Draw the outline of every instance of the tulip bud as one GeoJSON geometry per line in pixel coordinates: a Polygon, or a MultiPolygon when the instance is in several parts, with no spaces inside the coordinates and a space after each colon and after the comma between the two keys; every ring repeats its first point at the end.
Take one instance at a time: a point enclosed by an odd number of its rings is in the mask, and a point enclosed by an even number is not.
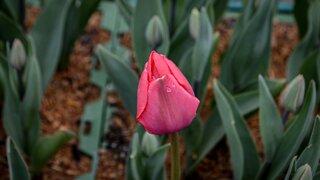
{"type": "Polygon", "coordinates": [[[148,43],[153,49],[155,49],[161,45],[163,40],[164,32],[162,23],[160,18],[158,18],[160,17],[156,15],[152,17],[150,21],[149,21],[147,26],[145,35],[148,43]]]}
{"type": "Polygon", "coordinates": [[[189,19],[189,29],[191,36],[195,39],[197,39],[199,33],[200,25],[200,14],[198,9],[197,8],[193,8],[189,19]]]}
{"type": "Polygon", "coordinates": [[[16,69],[21,70],[23,67],[25,63],[26,59],[26,55],[25,50],[23,45],[19,39],[15,39],[13,43],[13,45],[10,54],[10,62],[16,69]]]}
{"type": "Polygon", "coordinates": [[[291,81],[287,86],[280,97],[280,104],[285,108],[290,111],[295,112],[299,109],[302,104],[304,99],[305,89],[305,81],[303,76],[301,75],[299,75],[291,81]]]}
{"type": "Polygon", "coordinates": [[[137,100],[137,119],[145,128],[150,134],[171,134],[177,132],[189,126],[196,114],[197,109],[200,102],[195,96],[192,87],[184,76],[175,64],[164,56],[154,51],[152,51],[139,80],[137,100]]]}
{"type": "Polygon", "coordinates": [[[156,137],[155,136],[155,135],[150,134],[147,132],[145,132],[145,133],[142,140],[142,150],[149,158],[159,147],[159,143],[156,137]]]}
{"type": "Polygon", "coordinates": [[[302,166],[297,169],[292,179],[313,179],[312,171],[310,166],[307,164],[306,164],[302,166]]]}

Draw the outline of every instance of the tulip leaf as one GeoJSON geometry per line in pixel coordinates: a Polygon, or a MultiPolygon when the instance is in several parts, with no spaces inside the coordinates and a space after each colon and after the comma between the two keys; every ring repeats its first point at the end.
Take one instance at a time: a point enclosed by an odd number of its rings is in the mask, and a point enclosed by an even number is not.
{"type": "MultiPolygon", "coordinates": [[[[4,11],[8,12],[8,14],[15,22],[19,23],[24,23],[25,13],[25,3],[24,1],[14,0],[3,0],[1,4],[3,7],[4,11]]],[[[24,24],[20,24],[22,25],[24,24]]]]}
{"type": "Polygon", "coordinates": [[[126,108],[131,114],[134,117],[136,117],[137,106],[137,97],[138,79],[137,75],[126,64],[118,59],[118,57],[113,54],[113,53],[99,45],[96,49],[96,53],[107,73],[110,78],[115,86],[115,87],[121,98],[126,108]]]}
{"type": "Polygon", "coordinates": [[[315,83],[312,81],[309,86],[304,103],[298,115],[292,121],[292,123],[285,132],[278,146],[277,150],[274,155],[272,162],[269,168],[267,179],[276,179],[280,174],[287,166],[293,156],[297,153],[298,149],[305,137],[312,122],[312,116],[315,109],[316,100],[315,83]]]}
{"type": "Polygon", "coordinates": [[[72,1],[67,13],[67,17],[66,17],[64,30],[62,47],[60,57],[59,55],[60,66],[64,67],[68,65],[69,59],[70,54],[73,48],[74,44],[76,40],[81,34],[83,32],[86,25],[90,17],[96,9],[100,1],[101,0],[81,0],[80,3],[76,0],[70,0],[68,1],[72,1]]]}
{"type": "Polygon", "coordinates": [[[284,180],[290,180],[292,175],[293,174],[294,174],[297,169],[297,156],[294,156],[292,159],[288,169],[284,180]]]}
{"type": "Polygon", "coordinates": [[[10,180],[30,180],[30,176],[28,171],[28,167],[24,160],[22,155],[15,143],[9,136],[7,139],[7,155],[9,168],[10,180]]]}
{"type": "MultiPolygon", "coordinates": [[[[256,83],[258,74],[266,75],[267,73],[271,51],[271,38],[272,20],[277,1],[278,0],[261,0],[254,14],[252,14],[253,8],[247,8],[242,17],[235,28],[231,43],[222,61],[220,78],[223,85],[232,92],[242,92],[246,87],[256,83]]],[[[247,7],[251,7],[253,3],[252,0],[247,2],[247,7]]]]}
{"type": "Polygon", "coordinates": [[[144,167],[141,157],[142,159],[140,152],[139,154],[140,148],[140,144],[139,134],[136,132],[133,136],[131,146],[131,152],[130,157],[128,161],[128,166],[130,166],[129,171],[131,173],[127,173],[132,175],[132,177],[128,176],[125,178],[127,179],[142,180],[143,178],[144,171],[144,167]]]}
{"type": "Polygon", "coordinates": [[[297,23],[299,31],[299,35],[301,39],[304,37],[307,32],[308,28],[308,13],[307,9],[309,9],[309,6],[310,2],[305,0],[295,0],[294,3],[294,7],[293,11],[295,19],[297,23]]]}
{"type": "Polygon", "coordinates": [[[102,20],[101,24],[102,28],[111,32],[112,33],[117,34],[124,33],[129,31],[129,28],[125,20],[123,19],[119,9],[117,8],[120,6],[117,6],[116,2],[101,2],[100,5],[99,9],[102,11],[102,20]]]}
{"type": "Polygon", "coordinates": [[[297,165],[300,166],[301,166],[305,164],[311,165],[310,166],[314,174],[317,169],[319,163],[320,153],[319,148],[320,150],[320,118],[318,115],[315,120],[313,130],[309,141],[309,145],[307,146],[299,157],[297,161],[297,165]]]}
{"type": "Polygon", "coordinates": [[[166,159],[166,155],[168,147],[170,147],[170,144],[166,144],[162,146],[158,148],[158,149],[146,162],[146,167],[147,179],[152,179],[165,180],[166,178],[164,168],[165,161],[166,159]]]}
{"type": "Polygon", "coordinates": [[[182,60],[183,57],[187,57],[187,60],[190,60],[191,54],[190,56],[186,56],[188,49],[191,49],[194,45],[195,43],[190,34],[188,26],[188,19],[185,19],[180,25],[175,32],[172,37],[171,40],[169,55],[169,59],[171,59],[175,64],[179,65],[183,63],[182,60]]]}
{"type": "Polygon", "coordinates": [[[200,85],[201,82],[206,82],[203,84],[207,85],[207,83],[211,68],[211,60],[213,49],[213,44],[215,44],[213,41],[213,30],[206,10],[203,6],[203,8],[201,8],[200,16],[200,20],[199,33],[195,43],[192,55],[192,61],[190,64],[192,65],[193,83],[192,81],[194,92],[195,90],[195,94],[200,100],[201,102],[202,98],[202,94],[204,94],[203,91],[205,91],[206,87],[200,85]]]}
{"type": "Polygon", "coordinates": [[[216,81],[214,81],[214,89],[217,105],[224,129],[226,132],[227,139],[231,154],[231,159],[234,176],[234,179],[254,179],[259,169],[260,165],[259,158],[256,150],[255,145],[251,136],[248,128],[233,97],[228,93],[226,89],[216,81]]]}
{"type": "MultiPolygon", "coordinates": [[[[6,134],[11,137],[16,144],[19,149],[23,151],[23,153],[26,153],[27,151],[26,143],[24,133],[23,135],[24,129],[24,123],[22,117],[21,108],[19,98],[12,86],[10,82],[10,77],[7,76],[11,76],[14,75],[8,72],[11,71],[7,69],[6,74],[3,79],[6,86],[4,86],[4,102],[2,114],[3,120],[3,124],[6,134]]],[[[12,68],[8,63],[4,63],[8,68],[12,68]]]]}
{"type": "Polygon", "coordinates": [[[313,178],[311,168],[308,164],[306,164],[298,168],[292,179],[293,180],[312,180],[313,178]]]}
{"type": "Polygon", "coordinates": [[[34,40],[36,49],[37,57],[39,61],[40,68],[42,76],[42,87],[44,91],[49,82],[58,64],[63,45],[65,26],[69,8],[70,8],[72,1],[68,0],[48,0],[46,7],[37,19],[30,33],[34,40]],[[59,10],[59,13],[56,11],[59,10]]]}
{"type": "Polygon", "coordinates": [[[309,81],[314,80],[317,82],[319,81],[317,71],[317,64],[320,60],[320,51],[319,49],[315,49],[317,50],[312,51],[305,59],[299,71],[299,74],[302,74],[306,82],[311,82],[309,81]]]}
{"type": "MultiPolygon", "coordinates": [[[[203,131],[202,129],[203,134],[198,146],[195,146],[193,151],[187,152],[187,166],[186,171],[188,175],[194,170],[197,165],[210,151],[222,138],[224,136],[225,132],[222,125],[221,119],[216,106],[214,106],[212,111],[209,116],[207,122],[203,124],[203,131]]],[[[246,115],[253,112],[258,109],[259,103],[259,92],[257,88],[256,90],[252,90],[247,92],[236,95],[234,97],[242,115],[246,115]]],[[[267,81],[268,88],[269,88],[274,96],[277,96],[281,91],[285,85],[285,81],[281,80],[276,81],[267,81]]],[[[187,146],[193,146],[193,144],[188,145],[189,141],[186,139],[187,146]]],[[[199,130],[195,128],[197,134],[199,130]]],[[[189,127],[192,128],[193,126],[189,127]]]]}
{"type": "Polygon", "coordinates": [[[29,58],[26,65],[25,70],[25,76],[26,80],[25,85],[25,93],[24,98],[22,103],[23,115],[26,130],[27,128],[28,130],[28,149],[32,149],[34,142],[36,142],[38,137],[40,134],[40,114],[39,114],[42,97],[42,94],[41,75],[38,62],[34,54],[32,54],[29,58]]]}
{"type": "Polygon", "coordinates": [[[34,145],[33,150],[31,156],[31,163],[32,169],[35,174],[39,173],[48,160],[52,158],[55,153],[65,144],[71,139],[74,137],[74,134],[68,131],[59,131],[52,135],[40,138],[36,144],[34,145]]]}
{"type": "Polygon", "coordinates": [[[189,127],[183,130],[182,133],[185,140],[186,140],[185,143],[187,147],[187,153],[190,152],[194,151],[194,149],[198,146],[201,141],[203,133],[203,124],[199,117],[195,117],[189,127]]]}
{"type": "Polygon", "coordinates": [[[260,131],[264,148],[265,160],[267,161],[271,161],[278,144],[283,134],[283,125],[281,116],[270,92],[262,76],[259,76],[259,119],[260,131]]]}
{"type": "Polygon", "coordinates": [[[133,7],[131,7],[129,3],[125,0],[116,0],[116,3],[123,18],[130,28],[130,26],[132,21],[133,11],[133,7]]]}
{"type": "Polygon", "coordinates": [[[148,60],[149,55],[153,49],[148,43],[146,39],[145,32],[146,34],[146,28],[151,18],[155,15],[159,17],[162,23],[163,29],[163,37],[161,45],[156,49],[157,52],[166,55],[168,52],[170,44],[169,39],[169,33],[166,21],[164,15],[162,4],[161,0],[156,0],[152,1],[148,0],[138,0],[133,18],[133,28],[132,32],[133,40],[133,45],[136,53],[136,57],[139,69],[142,70],[145,64],[148,60]]]}
{"type": "Polygon", "coordinates": [[[288,60],[287,72],[287,76],[289,80],[291,80],[296,76],[297,76],[302,65],[305,60],[310,54],[312,52],[317,48],[318,40],[319,42],[320,26],[320,13],[319,15],[318,11],[320,8],[320,1],[316,0],[312,0],[314,1],[310,1],[310,4],[308,12],[308,30],[306,34],[290,56],[288,60]]]}
{"type": "Polygon", "coordinates": [[[29,46],[28,45],[28,43],[23,31],[19,25],[14,21],[7,16],[7,15],[2,12],[0,12],[0,27],[6,27],[4,28],[0,28],[0,39],[6,41],[13,41],[14,38],[16,38],[20,39],[24,46],[25,47],[29,46]]]}

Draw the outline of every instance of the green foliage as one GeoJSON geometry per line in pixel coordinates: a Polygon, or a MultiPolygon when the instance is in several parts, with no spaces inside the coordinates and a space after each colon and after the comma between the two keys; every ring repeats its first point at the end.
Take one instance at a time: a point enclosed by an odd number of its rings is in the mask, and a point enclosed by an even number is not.
{"type": "MultiPolygon", "coordinates": [[[[208,119],[205,123],[198,117],[194,119],[192,124],[184,131],[184,137],[187,147],[193,147],[187,150],[187,154],[186,173],[189,174],[193,171],[198,164],[223,137],[225,133],[225,131],[222,125],[222,121],[217,108],[216,105],[213,105],[212,111],[209,115],[208,119]]],[[[233,96],[242,115],[247,115],[257,110],[259,106],[259,89],[249,91],[233,96]]],[[[274,96],[278,95],[284,86],[284,80],[272,81],[268,80],[266,83],[274,96]]]]}
{"type": "Polygon", "coordinates": [[[307,32],[308,28],[308,11],[305,10],[309,8],[310,0],[295,0],[294,4],[294,8],[293,13],[294,11],[294,16],[296,20],[299,30],[299,34],[300,38],[303,38],[307,32]]]}
{"type": "Polygon", "coordinates": [[[30,180],[30,176],[28,171],[28,167],[26,163],[24,162],[23,157],[21,153],[16,145],[13,140],[9,137],[8,136],[6,145],[7,147],[7,156],[8,160],[9,168],[10,179],[13,180],[22,180],[20,179],[26,180],[30,180]]]}
{"type": "Polygon", "coordinates": [[[320,117],[318,116],[317,116],[314,122],[314,124],[311,136],[309,142],[308,146],[306,147],[299,157],[297,161],[297,166],[301,166],[305,164],[308,164],[312,170],[313,174],[315,173],[319,164],[320,153],[319,148],[320,150],[320,117]]]}
{"type": "Polygon", "coordinates": [[[141,71],[144,67],[144,66],[148,59],[149,55],[152,50],[157,50],[157,52],[166,55],[168,52],[170,44],[169,41],[169,33],[166,20],[165,19],[161,1],[159,0],[149,1],[151,0],[138,0],[133,18],[133,27],[132,32],[134,49],[136,53],[136,57],[138,66],[141,71]],[[157,15],[160,19],[162,23],[163,29],[163,39],[161,44],[157,47],[152,47],[149,45],[145,36],[145,33],[148,23],[154,15],[157,15]]]}
{"type": "Polygon", "coordinates": [[[235,101],[232,97],[227,91],[218,81],[214,81],[214,89],[216,96],[217,105],[224,129],[225,129],[229,147],[230,147],[231,157],[234,179],[253,179],[255,178],[260,166],[259,158],[253,141],[248,128],[245,122],[235,101]]]}
{"type": "MultiPolygon", "coordinates": [[[[126,20],[123,18],[119,8],[122,6],[117,6],[117,3],[115,2],[101,2],[99,8],[102,13],[101,26],[102,28],[107,30],[115,34],[117,34],[124,33],[129,31],[129,28],[126,20]]],[[[117,1],[120,2],[122,1],[117,1]]]]}
{"type": "Polygon", "coordinates": [[[219,35],[217,34],[213,35],[213,31],[206,9],[202,7],[199,17],[199,33],[195,41],[194,46],[191,46],[191,51],[186,52],[184,58],[180,60],[179,66],[181,70],[186,76],[193,87],[196,96],[201,100],[203,99],[205,94],[210,74],[211,74],[211,63],[213,51],[215,48],[219,39],[219,35]]]}
{"type": "MultiPolygon", "coordinates": [[[[130,156],[127,161],[126,180],[136,180],[147,179],[162,180],[166,179],[165,173],[164,164],[166,157],[166,152],[170,144],[166,144],[161,146],[156,147],[153,152],[153,153],[149,155],[144,152],[143,145],[143,133],[146,133],[139,127],[138,127],[133,137],[130,150],[130,156]]],[[[159,141],[157,138],[153,140],[159,141]]],[[[161,142],[157,142],[158,145],[161,142]]]]}
{"type": "MultiPolygon", "coordinates": [[[[317,48],[318,43],[320,38],[320,15],[318,11],[320,7],[320,1],[318,0],[312,0],[311,2],[310,0],[310,5],[308,11],[308,30],[305,35],[301,41],[290,56],[288,60],[287,71],[287,77],[290,81],[291,80],[296,76],[300,73],[299,72],[306,62],[307,63],[308,63],[307,59],[319,59],[319,57],[312,57],[312,54],[319,52],[319,48],[317,48]]],[[[306,76],[307,73],[303,75],[306,76]]],[[[311,67],[310,70],[312,69],[311,67]]]]}
{"type": "Polygon", "coordinates": [[[21,40],[25,47],[28,45],[26,37],[24,35],[22,28],[13,20],[1,11],[0,12],[0,27],[7,27],[5,28],[0,28],[0,40],[12,42],[14,38],[17,38],[21,40]]]}
{"type": "Polygon", "coordinates": [[[63,36],[66,25],[68,15],[68,11],[71,5],[72,1],[60,0],[49,0],[46,6],[41,15],[40,15],[32,28],[30,33],[34,40],[36,51],[37,59],[38,57],[42,76],[42,88],[45,89],[49,82],[58,64],[60,55],[62,51],[63,36]],[[59,9],[60,13],[57,13],[57,9],[59,9]]]}
{"type": "Polygon", "coordinates": [[[262,76],[259,76],[259,108],[260,106],[259,113],[259,125],[263,144],[264,148],[265,157],[265,161],[269,161],[272,159],[275,152],[277,148],[277,146],[283,134],[283,126],[281,117],[276,105],[270,92],[262,76]]]}
{"type": "Polygon", "coordinates": [[[118,57],[113,54],[113,53],[99,45],[96,50],[96,53],[98,57],[101,61],[108,74],[108,75],[115,86],[116,89],[124,103],[125,107],[126,107],[133,117],[136,117],[137,94],[138,82],[138,78],[136,74],[128,66],[118,59],[118,57]]]}
{"type": "Polygon", "coordinates": [[[292,122],[289,127],[285,130],[284,134],[279,143],[277,150],[274,155],[273,159],[268,172],[267,179],[274,179],[280,175],[280,173],[284,171],[292,157],[297,153],[299,147],[307,134],[309,129],[312,122],[312,116],[315,109],[316,97],[315,86],[314,82],[311,82],[307,91],[305,100],[303,105],[300,111],[297,116],[292,119],[292,122]]]}
{"type": "Polygon", "coordinates": [[[72,51],[75,42],[77,38],[79,38],[83,31],[89,19],[94,12],[97,8],[97,7],[100,2],[100,0],[82,0],[80,1],[76,0],[72,0],[72,2],[68,10],[66,17],[64,30],[63,34],[63,38],[62,47],[59,58],[60,66],[65,67],[68,65],[69,61],[69,57],[72,51]]]}
{"type": "Polygon", "coordinates": [[[223,85],[231,92],[239,92],[243,91],[251,85],[257,83],[257,77],[259,74],[266,75],[269,63],[271,48],[271,36],[272,20],[277,2],[276,0],[261,0],[257,8],[254,7],[254,0],[249,0],[246,5],[245,10],[241,17],[240,16],[236,26],[228,49],[222,61],[220,78],[223,85]]]}
{"type": "Polygon", "coordinates": [[[66,131],[59,131],[52,135],[40,138],[34,146],[33,151],[31,155],[31,161],[32,169],[33,173],[38,174],[47,161],[52,158],[55,153],[66,143],[72,138],[74,137],[74,134],[70,132],[66,131]]]}
{"type": "Polygon", "coordinates": [[[0,2],[0,10],[4,11],[9,16],[17,23],[20,23],[21,26],[24,27],[25,15],[25,3],[24,1],[16,0],[4,0],[0,2]]]}

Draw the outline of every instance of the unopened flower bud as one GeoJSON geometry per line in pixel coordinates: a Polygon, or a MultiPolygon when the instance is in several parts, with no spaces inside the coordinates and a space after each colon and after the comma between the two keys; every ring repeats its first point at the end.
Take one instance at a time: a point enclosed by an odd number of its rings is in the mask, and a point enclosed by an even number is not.
{"type": "Polygon", "coordinates": [[[304,99],[305,89],[305,81],[303,76],[301,75],[299,75],[290,82],[282,93],[280,97],[280,103],[285,109],[290,111],[295,112],[299,109],[302,104],[304,99]]]}
{"type": "Polygon", "coordinates": [[[145,132],[145,133],[142,140],[142,150],[146,155],[150,157],[159,147],[159,143],[155,135],[150,134],[147,132],[145,132]]]}
{"type": "Polygon", "coordinates": [[[23,45],[19,39],[15,39],[13,43],[13,45],[10,54],[10,62],[16,69],[21,70],[23,67],[25,63],[26,59],[26,53],[23,45]]]}
{"type": "Polygon", "coordinates": [[[153,49],[155,49],[161,45],[163,41],[164,32],[163,25],[159,16],[156,15],[152,17],[148,23],[146,30],[145,37],[146,35],[146,39],[149,45],[152,46],[153,49]]]}
{"type": "Polygon", "coordinates": [[[302,166],[297,169],[292,179],[313,179],[312,171],[310,166],[307,164],[306,164],[302,166]]]}
{"type": "Polygon", "coordinates": [[[191,12],[191,14],[189,20],[189,29],[191,36],[195,39],[197,39],[199,33],[200,25],[200,13],[198,9],[197,8],[193,8],[191,12]]]}

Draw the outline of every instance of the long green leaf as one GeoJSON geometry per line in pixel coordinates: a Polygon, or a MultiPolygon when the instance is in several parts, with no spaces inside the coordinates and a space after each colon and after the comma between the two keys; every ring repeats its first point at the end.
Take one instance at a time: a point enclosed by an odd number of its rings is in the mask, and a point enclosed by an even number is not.
{"type": "Polygon", "coordinates": [[[3,79],[6,86],[4,86],[4,104],[2,118],[3,116],[3,125],[7,135],[9,135],[14,141],[19,149],[20,149],[25,153],[27,152],[26,139],[25,135],[23,134],[24,130],[24,123],[22,118],[21,107],[20,101],[18,96],[15,92],[14,87],[10,81],[11,77],[7,77],[13,75],[8,69],[12,67],[6,62],[7,63],[3,63],[8,67],[7,69],[5,73],[6,74],[3,79]]]}
{"type": "Polygon", "coordinates": [[[167,150],[170,145],[171,144],[166,144],[162,146],[146,161],[146,167],[147,179],[160,180],[165,180],[166,178],[164,165],[165,163],[167,150]]]}
{"type": "Polygon", "coordinates": [[[233,167],[234,179],[254,179],[257,173],[260,166],[259,158],[253,141],[248,128],[237,106],[235,101],[232,97],[219,83],[220,82],[215,81],[214,84],[215,97],[217,102],[217,105],[222,122],[224,129],[225,129],[229,147],[230,147],[232,166],[233,167]]]}
{"type": "Polygon", "coordinates": [[[32,29],[30,33],[34,40],[36,49],[37,58],[39,61],[40,68],[42,76],[42,87],[44,91],[49,82],[52,76],[55,71],[58,64],[60,55],[62,50],[65,27],[68,11],[72,2],[71,0],[48,0],[46,7],[43,11],[39,16],[32,29]],[[59,13],[56,11],[59,10],[59,13]]]}
{"type": "Polygon", "coordinates": [[[312,134],[309,141],[309,145],[307,146],[299,157],[299,158],[296,165],[301,166],[305,164],[309,164],[311,168],[313,173],[315,173],[317,169],[319,163],[320,153],[319,148],[320,150],[320,118],[318,115],[315,120],[313,129],[312,134]]]}
{"type": "Polygon", "coordinates": [[[24,45],[24,47],[28,47],[28,43],[23,31],[19,25],[2,12],[0,12],[0,27],[4,27],[2,28],[0,28],[0,39],[6,41],[11,41],[15,38],[17,38],[21,40],[21,41],[24,45]]]}
{"type": "Polygon", "coordinates": [[[296,76],[297,76],[302,65],[305,60],[309,55],[312,52],[316,49],[319,40],[320,28],[320,13],[319,15],[318,11],[320,8],[320,1],[318,0],[312,0],[309,7],[308,14],[308,30],[306,34],[289,58],[288,62],[287,71],[287,76],[289,80],[291,80],[296,76]]]}
{"type": "Polygon", "coordinates": [[[94,12],[99,4],[100,0],[81,0],[80,3],[76,0],[72,0],[72,3],[67,13],[68,13],[65,21],[65,25],[63,39],[62,49],[61,54],[59,59],[60,61],[60,65],[65,66],[67,65],[69,61],[69,57],[72,50],[75,42],[76,40],[81,34],[83,32],[86,25],[90,17],[94,12]]]}
{"type": "Polygon", "coordinates": [[[10,180],[29,180],[30,178],[29,172],[28,171],[28,167],[26,163],[24,162],[23,157],[21,153],[16,145],[13,140],[9,137],[7,139],[7,155],[9,168],[10,180]]]}
{"type": "Polygon", "coordinates": [[[288,169],[284,180],[290,180],[290,178],[292,175],[293,174],[294,174],[297,169],[297,156],[294,156],[291,161],[288,169]]]}
{"type": "Polygon", "coordinates": [[[270,162],[276,150],[278,144],[283,134],[283,126],[281,116],[270,92],[262,76],[259,76],[259,117],[260,129],[262,140],[264,147],[265,160],[270,162]]]}
{"type": "MultiPolygon", "coordinates": [[[[191,146],[193,146],[193,150],[188,148],[187,154],[186,173],[189,174],[194,170],[197,165],[223,137],[225,133],[222,124],[221,119],[218,112],[217,107],[213,107],[213,109],[209,116],[207,122],[203,124],[203,130],[200,131],[203,132],[203,135],[198,135],[202,137],[198,145],[191,144],[189,145],[188,144],[189,141],[186,139],[187,146],[191,146]]],[[[259,93],[258,89],[239,94],[234,97],[236,101],[242,115],[246,115],[253,112],[258,109],[259,103],[259,93]]],[[[278,81],[269,81],[267,84],[273,95],[276,96],[280,93],[283,88],[286,81],[280,80],[278,81]]],[[[196,132],[194,133],[200,133],[199,129],[195,128],[196,132]]],[[[193,129],[193,126],[189,127],[193,129]]]]}
{"type": "Polygon", "coordinates": [[[99,45],[96,50],[96,53],[98,57],[102,63],[105,69],[116,88],[116,89],[120,96],[124,104],[127,109],[131,114],[134,117],[136,117],[137,103],[137,96],[138,80],[138,76],[125,64],[121,61],[113,54],[108,50],[99,45]]]}
{"type": "Polygon", "coordinates": [[[291,125],[286,131],[278,146],[277,150],[274,155],[273,160],[268,173],[267,179],[275,179],[279,176],[281,172],[283,172],[292,158],[296,153],[298,149],[306,135],[308,130],[310,127],[313,114],[315,108],[316,100],[316,96],[315,83],[311,82],[309,86],[308,90],[306,94],[305,102],[297,117],[293,121],[291,125]]]}
{"type": "Polygon", "coordinates": [[[24,22],[25,14],[25,7],[24,1],[14,0],[3,0],[2,5],[5,10],[8,11],[8,15],[10,15],[15,22],[19,23],[24,22]]]}
{"type": "MultiPolygon", "coordinates": [[[[275,0],[261,0],[253,17],[249,19],[252,9],[252,8],[247,10],[249,15],[244,14],[241,23],[237,27],[238,33],[236,30],[233,36],[238,36],[233,38],[232,38],[230,47],[223,59],[220,78],[221,78],[221,83],[225,85],[227,89],[233,92],[241,92],[248,86],[257,82],[257,76],[260,74],[265,75],[268,68],[271,50],[271,36],[272,20],[277,1],[275,0]]],[[[248,6],[252,4],[252,1],[249,2],[248,6]]]]}
{"type": "Polygon", "coordinates": [[[43,91],[42,92],[41,79],[41,75],[38,62],[35,56],[36,55],[29,55],[32,57],[29,57],[28,62],[25,69],[25,74],[26,78],[25,85],[25,93],[24,98],[22,102],[22,106],[24,126],[27,130],[27,134],[24,135],[28,137],[28,154],[34,145],[34,142],[36,142],[40,134],[40,114],[39,114],[42,97],[43,91]]]}
{"type": "Polygon", "coordinates": [[[59,131],[54,134],[49,136],[43,137],[34,145],[33,151],[31,156],[31,160],[32,170],[35,174],[39,173],[48,160],[50,160],[57,151],[66,143],[72,138],[74,137],[74,134],[68,131],[59,131]]]}
{"type": "Polygon", "coordinates": [[[146,28],[149,21],[154,15],[158,15],[161,20],[163,27],[164,32],[163,39],[162,43],[158,49],[157,47],[157,52],[166,55],[168,52],[170,44],[169,41],[169,33],[162,6],[161,0],[152,0],[154,1],[146,0],[138,0],[135,11],[133,19],[133,28],[132,32],[133,40],[133,44],[136,54],[137,62],[140,70],[143,70],[145,64],[148,60],[149,54],[153,49],[149,46],[147,41],[145,35],[146,28]]]}
{"type": "Polygon", "coordinates": [[[299,30],[299,35],[302,39],[307,32],[308,28],[308,11],[306,11],[309,7],[310,2],[307,0],[295,0],[294,3],[294,7],[293,11],[295,19],[297,23],[299,30]]]}

